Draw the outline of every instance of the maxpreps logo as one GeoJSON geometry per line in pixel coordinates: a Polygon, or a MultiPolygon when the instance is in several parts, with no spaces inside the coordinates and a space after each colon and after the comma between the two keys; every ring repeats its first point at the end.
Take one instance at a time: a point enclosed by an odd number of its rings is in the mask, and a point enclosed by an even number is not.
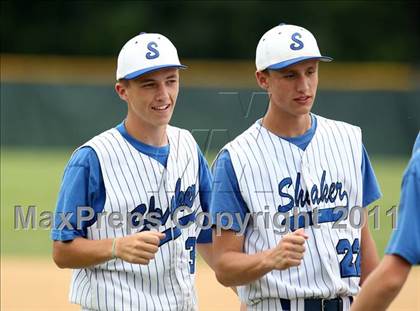
{"type": "MultiPolygon", "coordinates": [[[[330,208],[319,208],[317,215],[317,223],[335,222],[343,217],[343,212],[336,209],[338,206],[348,208],[349,204],[349,199],[347,191],[344,188],[342,183],[338,181],[329,184],[325,182],[326,176],[326,171],[324,170],[321,177],[320,184],[314,184],[310,190],[303,190],[301,184],[301,173],[297,173],[294,185],[291,177],[287,177],[281,180],[278,186],[278,189],[280,197],[284,198],[287,203],[278,206],[278,211],[282,213],[286,213],[290,211],[295,207],[302,208],[306,206],[310,206],[314,209],[323,203],[325,204],[334,203],[334,207],[330,208]],[[295,188],[294,196],[290,195],[288,189],[293,186],[295,188]]],[[[297,223],[294,220],[294,216],[290,216],[291,229],[292,231],[305,226],[304,220],[299,218],[297,223]]],[[[309,221],[310,221],[309,225],[313,225],[312,211],[308,211],[309,221]]]]}
{"type": "MultiPolygon", "coordinates": [[[[155,196],[151,196],[149,200],[149,206],[143,203],[139,205],[133,210],[131,212],[131,224],[133,228],[143,227],[139,232],[148,230],[152,227],[164,226],[178,214],[178,212],[182,212],[183,207],[188,207],[191,211],[196,194],[196,185],[194,184],[189,186],[185,191],[181,191],[181,179],[178,177],[175,188],[175,192],[171,199],[170,205],[164,213],[161,208],[157,208],[155,196]],[[139,219],[144,220],[143,224],[141,224],[139,219]],[[147,213],[147,217],[143,217],[146,215],[147,213]]],[[[174,240],[181,235],[181,229],[176,226],[173,226],[162,232],[167,236],[159,243],[162,245],[171,240],[174,240]]],[[[177,223],[184,226],[195,220],[196,214],[195,211],[177,219],[177,223]]]]}

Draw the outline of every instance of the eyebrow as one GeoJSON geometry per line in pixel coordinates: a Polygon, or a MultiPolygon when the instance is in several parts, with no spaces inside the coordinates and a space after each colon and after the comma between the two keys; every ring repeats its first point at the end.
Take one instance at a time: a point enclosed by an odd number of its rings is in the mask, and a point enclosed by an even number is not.
{"type": "Polygon", "coordinates": [[[153,79],[142,79],[144,80],[140,80],[139,83],[144,83],[155,82],[155,80],[153,79]]]}
{"type": "MultiPolygon", "coordinates": [[[[144,83],[156,82],[158,80],[149,78],[148,79],[144,79],[139,81],[139,83],[145,84],[144,83]]],[[[172,79],[176,77],[176,74],[172,74],[172,75],[165,77],[165,80],[172,79]]]]}
{"type": "MultiPolygon", "coordinates": [[[[298,70],[291,69],[287,69],[282,72],[283,74],[292,73],[296,73],[300,71],[298,70]]],[[[306,68],[305,67],[305,71],[312,69],[316,69],[316,67],[314,66],[310,66],[306,68]]]]}
{"type": "Polygon", "coordinates": [[[172,79],[177,77],[177,75],[175,74],[173,74],[169,76],[164,79],[172,79]]]}

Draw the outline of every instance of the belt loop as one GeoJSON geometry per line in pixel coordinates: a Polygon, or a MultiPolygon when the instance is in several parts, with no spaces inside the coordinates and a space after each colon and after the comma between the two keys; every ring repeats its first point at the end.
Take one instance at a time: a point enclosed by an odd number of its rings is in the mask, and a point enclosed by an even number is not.
{"type": "Polygon", "coordinates": [[[291,309],[291,304],[289,299],[286,299],[280,298],[281,308],[282,306],[283,311],[290,311],[291,309]]]}

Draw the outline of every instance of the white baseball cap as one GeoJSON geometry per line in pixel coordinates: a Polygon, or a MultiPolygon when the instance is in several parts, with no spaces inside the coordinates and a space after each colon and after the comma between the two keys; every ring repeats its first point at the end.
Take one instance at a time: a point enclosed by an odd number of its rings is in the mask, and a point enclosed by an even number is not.
{"type": "Polygon", "coordinates": [[[332,61],[332,57],[322,56],[320,53],[315,37],[309,31],[302,27],[293,25],[281,24],[266,32],[261,38],[257,46],[256,53],[256,67],[258,71],[269,69],[278,70],[308,59],[316,59],[327,62],[332,61]]]}
{"type": "Polygon", "coordinates": [[[180,64],[177,51],[175,47],[170,40],[161,34],[153,33],[140,33],[140,34],[129,40],[122,48],[119,54],[117,64],[116,79],[133,79],[141,75],[160,69],[169,67],[186,68],[186,66],[180,64]]]}

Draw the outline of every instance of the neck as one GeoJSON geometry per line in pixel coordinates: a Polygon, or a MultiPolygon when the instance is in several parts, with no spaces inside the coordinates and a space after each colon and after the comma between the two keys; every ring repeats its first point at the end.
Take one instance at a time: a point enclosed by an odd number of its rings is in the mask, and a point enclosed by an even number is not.
{"type": "Polygon", "coordinates": [[[271,104],[267,112],[262,121],[262,125],[268,130],[273,133],[279,136],[288,137],[293,137],[303,135],[311,126],[311,118],[309,113],[301,115],[293,115],[288,113],[284,111],[274,111],[271,104]]]}
{"type": "Polygon", "coordinates": [[[141,142],[151,146],[160,147],[167,145],[168,143],[166,132],[167,125],[157,126],[153,126],[144,122],[141,122],[128,115],[125,121],[125,127],[128,134],[141,142]]]}

